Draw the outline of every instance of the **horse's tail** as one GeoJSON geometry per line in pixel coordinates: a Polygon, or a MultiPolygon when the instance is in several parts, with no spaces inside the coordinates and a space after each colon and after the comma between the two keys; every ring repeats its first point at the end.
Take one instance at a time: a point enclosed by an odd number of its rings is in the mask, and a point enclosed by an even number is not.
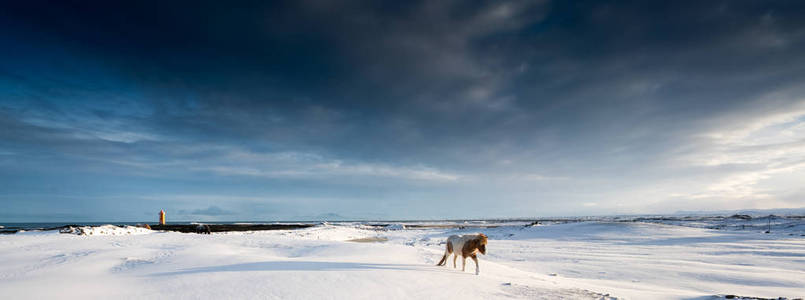
{"type": "Polygon", "coordinates": [[[437,265],[437,266],[441,266],[445,264],[446,263],[447,255],[448,254],[444,254],[443,256],[437,265]]]}
{"type": "Polygon", "coordinates": [[[442,258],[437,265],[437,266],[441,266],[446,264],[446,262],[447,256],[453,252],[453,247],[452,243],[448,241],[446,246],[446,250],[445,253],[442,258]]]}

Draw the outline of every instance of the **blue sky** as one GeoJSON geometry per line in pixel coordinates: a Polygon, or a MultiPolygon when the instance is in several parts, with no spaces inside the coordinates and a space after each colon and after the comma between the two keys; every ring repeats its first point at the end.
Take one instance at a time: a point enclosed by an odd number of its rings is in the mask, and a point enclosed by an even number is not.
{"type": "Polygon", "coordinates": [[[630,4],[614,1],[379,2],[375,1],[187,2],[27,1],[0,5],[0,204],[0,221],[146,221],[164,208],[173,220],[291,220],[328,218],[367,219],[420,219],[662,213],[677,211],[805,207],[805,7],[797,1],[645,1],[630,4]]]}

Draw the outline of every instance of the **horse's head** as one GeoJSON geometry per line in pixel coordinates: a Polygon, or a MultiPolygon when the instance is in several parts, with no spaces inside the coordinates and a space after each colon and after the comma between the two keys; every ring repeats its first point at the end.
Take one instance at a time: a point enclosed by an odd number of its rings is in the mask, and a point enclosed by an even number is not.
{"type": "Polygon", "coordinates": [[[486,245],[488,242],[488,238],[487,236],[483,234],[479,234],[479,243],[478,248],[479,252],[485,255],[486,253],[486,245]]]}

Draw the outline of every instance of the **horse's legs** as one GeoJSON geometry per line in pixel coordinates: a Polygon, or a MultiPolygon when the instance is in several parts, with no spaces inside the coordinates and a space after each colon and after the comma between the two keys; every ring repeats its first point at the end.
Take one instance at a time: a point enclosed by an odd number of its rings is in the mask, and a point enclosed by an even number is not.
{"type": "Polygon", "coordinates": [[[476,270],[475,274],[478,275],[479,275],[479,265],[477,257],[474,253],[471,257],[475,263],[476,265],[476,270]]]}
{"type": "Polygon", "coordinates": [[[465,270],[466,264],[466,257],[462,256],[462,272],[466,271],[465,270]]]}
{"type": "Polygon", "coordinates": [[[456,261],[458,254],[454,252],[453,255],[453,260],[454,270],[457,266],[456,265],[456,261]]]}

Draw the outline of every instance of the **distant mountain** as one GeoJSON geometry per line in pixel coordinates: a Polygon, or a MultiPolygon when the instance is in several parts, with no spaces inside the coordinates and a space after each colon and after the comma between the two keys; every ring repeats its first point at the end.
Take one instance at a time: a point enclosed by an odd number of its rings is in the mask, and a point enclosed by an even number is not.
{"type": "Polygon", "coordinates": [[[801,208],[789,208],[767,209],[753,209],[731,210],[698,211],[678,211],[673,214],[676,215],[690,215],[694,216],[701,215],[723,215],[725,216],[738,214],[741,215],[760,216],[775,215],[787,216],[798,215],[800,216],[805,215],[805,207],[801,208]]]}

